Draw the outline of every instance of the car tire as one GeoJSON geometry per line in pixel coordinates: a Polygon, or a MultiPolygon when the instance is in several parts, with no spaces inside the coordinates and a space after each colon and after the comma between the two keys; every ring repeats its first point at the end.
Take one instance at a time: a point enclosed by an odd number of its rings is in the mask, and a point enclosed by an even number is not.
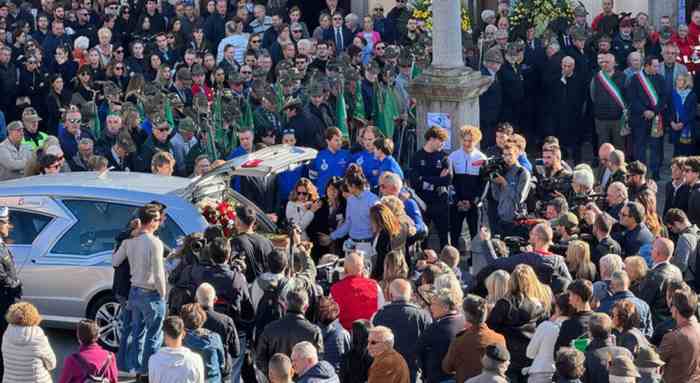
{"type": "Polygon", "coordinates": [[[119,344],[121,332],[119,318],[121,310],[120,305],[110,293],[101,297],[94,301],[88,312],[88,318],[94,320],[99,328],[98,343],[104,348],[114,352],[119,348],[119,344]]]}

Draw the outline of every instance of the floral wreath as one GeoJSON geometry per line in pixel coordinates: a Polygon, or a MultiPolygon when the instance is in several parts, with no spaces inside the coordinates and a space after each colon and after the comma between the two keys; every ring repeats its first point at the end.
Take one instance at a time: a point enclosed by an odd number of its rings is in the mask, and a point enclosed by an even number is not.
{"type": "MultiPolygon", "coordinates": [[[[431,30],[433,26],[432,11],[432,4],[433,0],[416,0],[413,4],[414,8],[413,15],[416,19],[424,21],[426,29],[431,30]]],[[[468,8],[462,7],[461,10],[461,28],[462,32],[470,32],[471,24],[468,8]]]]}
{"type": "Polygon", "coordinates": [[[550,22],[562,18],[573,22],[574,18],[574,7],[570,0],[520,0],[511,11],[509,18],[509,22],[511,29],[515,29],[526,23],[530,23],[535,27],[536,35],[541,36],[547,28],[550,22]]]}

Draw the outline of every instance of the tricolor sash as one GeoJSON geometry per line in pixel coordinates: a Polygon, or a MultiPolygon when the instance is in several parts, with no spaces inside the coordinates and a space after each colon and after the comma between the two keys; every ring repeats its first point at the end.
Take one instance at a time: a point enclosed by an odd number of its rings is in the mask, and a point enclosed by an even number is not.
{"type": "Polygon", "coordinates": [[[598,73],[597,77],[599,81],[608,94],[613,98],[616,103],[621,109],[625,110],[626,108],[624,100],[622,94],[620,90],[614,82],[605,72],[601,70],[598,73]]]}
{"type": "MultiPolygon", "coordinates": [[[[658,95],[653,85],[647,76],[645,75],[643,70],[638,72],[638,78],[640,82],[641,86],[648,98],[649,98],[653,108],[657,107],[659,100],[658,95]]],[[[650,135],[656,138],[663,136],[663,121],[660,117],[662,116],[658,113],[657,113],[652,121],[650,135]]]]}

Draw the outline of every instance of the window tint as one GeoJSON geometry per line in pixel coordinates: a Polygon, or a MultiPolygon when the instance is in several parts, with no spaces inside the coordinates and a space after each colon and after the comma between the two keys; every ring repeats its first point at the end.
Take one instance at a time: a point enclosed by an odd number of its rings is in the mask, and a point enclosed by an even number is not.
{"type": "MultiPolygon", "coordinates": [[[[65,205],[75,216],[79,220],[61,238],[54,247],[52,253],[59,254],[82,255],[89,255],[105,251],[110,251],[114,249],[116,236],[125,229],[126,225],[132,220],[138,207],[134,206],[101,201],[77,200],[63,200],[65,205]]],[[[170,247],[175,248],[177,239],[184,234],[177,225],[168,217],[159,234],[164,243],[170,247]]]]}
{"type": "Polygon", "coordinates": [[[20,245],[30,245],[53,218],[32,212],[17,210],[11,210],[10,215],[11,224],[13,226],[10,232],[10,243],[20,245]]]}

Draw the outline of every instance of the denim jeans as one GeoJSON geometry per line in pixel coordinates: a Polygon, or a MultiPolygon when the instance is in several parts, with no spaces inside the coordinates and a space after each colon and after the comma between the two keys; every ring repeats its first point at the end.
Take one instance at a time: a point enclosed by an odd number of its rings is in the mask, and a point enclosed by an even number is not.
{"type": "Polygon", "coordinates": [[[132,311],[127,299],[125,297],[117,296],[117,299],[120,305],[120,330],[119,349],[117,353],[117,365],[119,370],[127,372],[134,368],[130,363],[128,355],[129,340],[131,335],[132,330],[131,319],[132,311]]]}
{"type": "Polygon", "coordinates": [[[128,347],[128,353],[130,360],[130,366],[135,369],[137,373],[145,374],[148,369],[148,363],[150,356],[154,354],[162,345],[162,326],[166,311],[166,303],[164,299],[158,292],[145,290],[137,287],[132,287],[130,291],[129,302],[131,307],[132,339],[128,347]]]}
{"type": "Polygon", "coordinates": [[[232,365],[230,377],[230,383],[241,383],[240,375],[244,360],[247,349],[247,338],[244,332],[242,330],[239,334],[240,353],[238,357],[233,360],[232,365]]]}

